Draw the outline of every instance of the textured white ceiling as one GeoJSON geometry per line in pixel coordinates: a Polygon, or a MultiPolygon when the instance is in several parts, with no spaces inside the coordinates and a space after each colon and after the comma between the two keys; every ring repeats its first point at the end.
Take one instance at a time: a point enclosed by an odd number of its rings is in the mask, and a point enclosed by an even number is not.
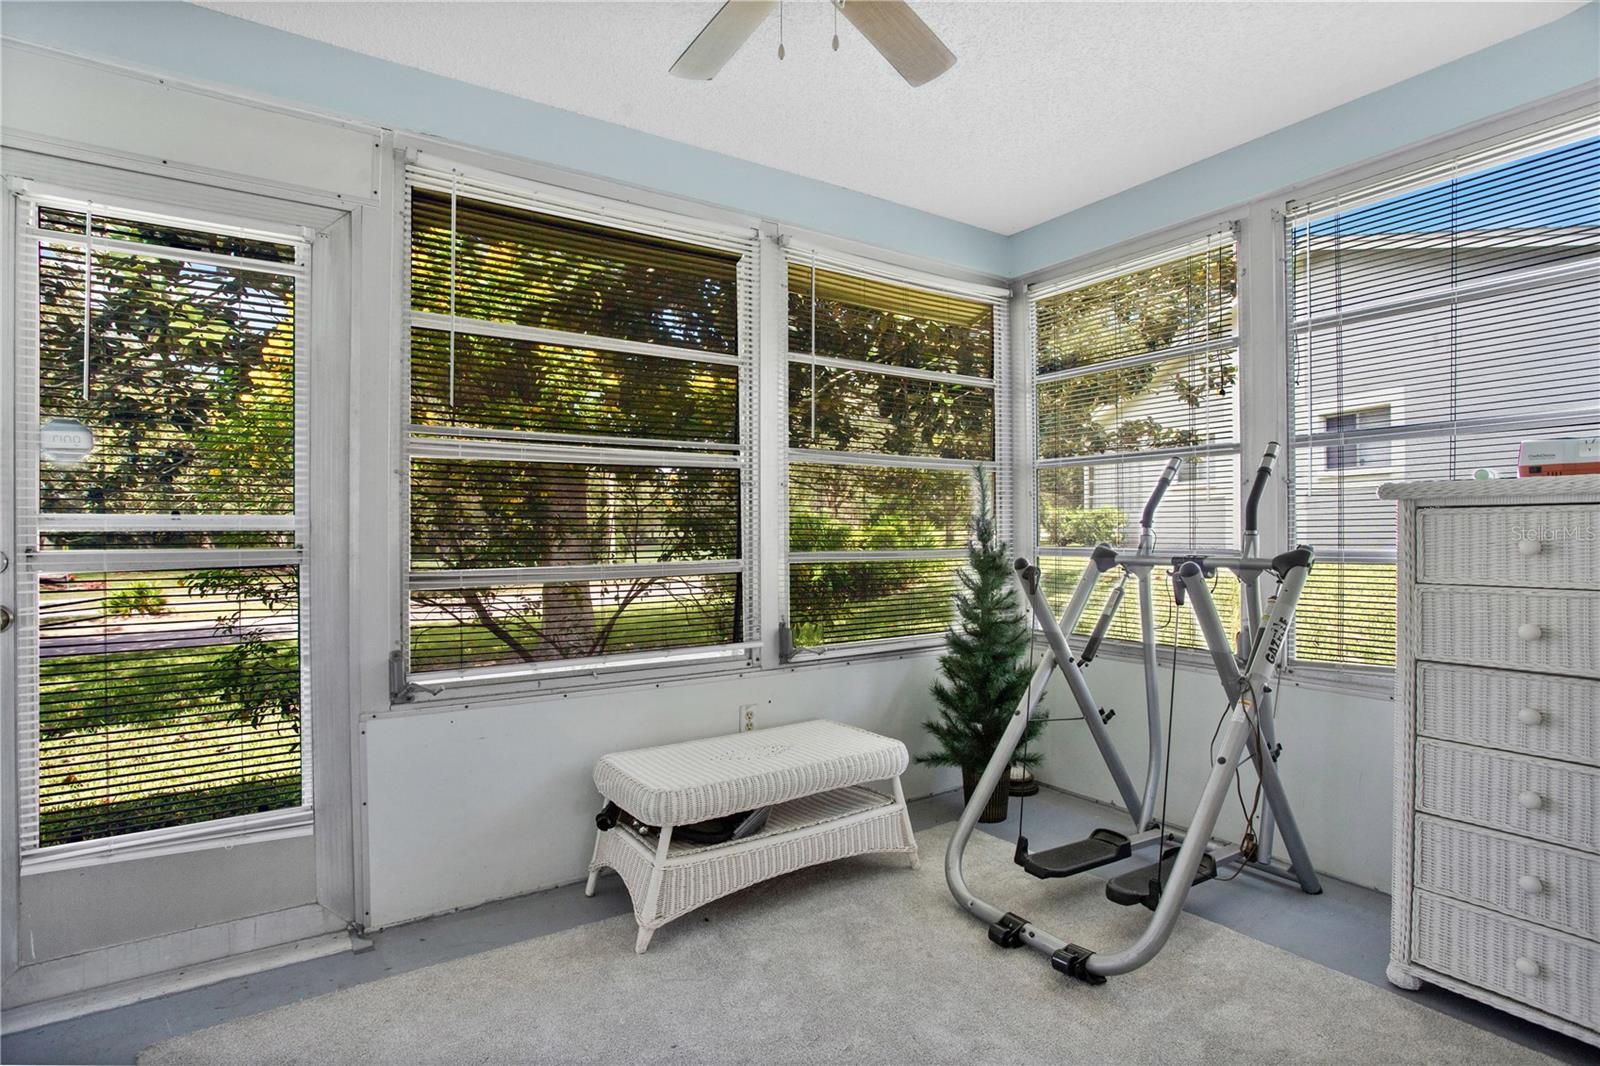
{"type": "Polygon", "coordinates": [[[785,61],[777,60],[779,20],[771,17],[714,81],[690,83],[666,72],[720,3],[207,3],[207,7],[367,54],[834,184],[1008,235],[1561,17],[1578,3],[1104,3],[918,2],[916,9],[959,57],[953,70],[921,89],[909,88],[846,22],[839,20],[840,51],[832,52],[833,8],[817,0],[784,4],[785,61]]]}

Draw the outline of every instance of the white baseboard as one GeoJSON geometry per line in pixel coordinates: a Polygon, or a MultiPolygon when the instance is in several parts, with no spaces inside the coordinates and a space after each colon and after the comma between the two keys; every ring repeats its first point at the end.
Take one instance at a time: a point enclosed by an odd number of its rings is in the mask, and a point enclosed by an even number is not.
{"type": "Polygon", "coordinates": [[[0,1021],[0,1033],[10,1034],[233,978],[353,950],[355,937],[341,931],[303,939],[290,943],[256,950],[195,965],[7,1009],[0,1021]]]}
{"type": "Polygon", "coordinates": [[[8,1033],[311,958],[351,950],[352,942],[342,920],[317,904],[308,905],[25,965],[6,978],[0,1032],[8,1033]]]}

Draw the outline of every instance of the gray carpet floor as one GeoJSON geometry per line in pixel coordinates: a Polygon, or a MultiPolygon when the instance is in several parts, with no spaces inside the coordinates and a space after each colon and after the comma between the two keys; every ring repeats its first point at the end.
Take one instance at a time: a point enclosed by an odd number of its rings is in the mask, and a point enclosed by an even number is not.
{"type": "MultiPolygon", "coordinates": [[[[1035,1060],[1111,1063],[1512,1063],[1553,1061],[1518,1045],[1193,915],[1185,915],[1166,950],[1148,967],[1095,989],[1062,978],[1036,952],[993,948],[980,925],[958,910],[944,888],[941,857],[949,826],[919,834],[925,862],[916,872],[894,857],[864,857],[796,873],[718,902],[658,931],[648,955],[634,956],[632,918],[618,917],[318,997],[165,1041],[139,1056],[147,1066],[205,1063],[581,1062],[1014,1063],[1035,1060]]],[[[1019,873],[999,840],[978,833],[968,851],[968,876],[973,888],[1090,947],[1111,948],[1135,936],[1149,912],[1108,904],[1092,877],[1044,883],[1019,873]]]]}

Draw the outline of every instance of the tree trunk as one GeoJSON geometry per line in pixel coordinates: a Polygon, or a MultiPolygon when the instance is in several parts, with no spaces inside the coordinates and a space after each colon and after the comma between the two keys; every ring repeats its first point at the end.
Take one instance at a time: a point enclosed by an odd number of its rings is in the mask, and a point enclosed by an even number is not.
{"type": "MultiPolygon", "coordinates": [[[[596,636],[595,614],[588,581],[544,585],[541,590],[541,633],[544,658],[566,658],[594,654],[602,650],[594,647],[596,636]]],[[[575,473],[572,492],[559,492],[550,502],[548,517],[551,536],[547,561],[557,564],[579,561],[594,562],[603,557],[603,545],[592,543],[597,533],[589,521],[588,481],[575,473]]]]}

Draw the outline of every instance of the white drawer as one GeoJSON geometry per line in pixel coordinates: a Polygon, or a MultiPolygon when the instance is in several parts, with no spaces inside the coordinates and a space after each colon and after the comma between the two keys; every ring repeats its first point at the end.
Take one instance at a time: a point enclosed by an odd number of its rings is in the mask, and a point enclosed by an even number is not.
{"type": "Polygon", "coordinates": [[[1600,594],[1581,592],[1535,592],[1440,586],[1417,587],[1421,629],[1417,658],[1600,678],[1600,594]]]}
{"type": "Polygon", "coordinates": [[[1436,507],[1418,509],[1416,530],[1417,578],[1419,582],[1491,586],[1600,590],[1600,507],[1589,505],[1548,505],[1540,506],[1436,507]]]}
{"type": "Polygon", "coordinates": [[[1600,682],[1515,672],[1419,662],[1416,669],[1417,730],[1425,736],[1600,766],[1600,682]]]}
{"type": "Polygon", "coordinates": [[[1522,919],[1592,939],[1600,939],[1600,857],[1568,849],[1541,844],[1517,837],[1424,816],[1416,817],[1414,886],[1418,888],[1470,902],[1522,919]]]}
{"type": "Polygon", "coordinates": [[[1590,1028],[1600,1025],[1600,946],[1499,915],[1486,910],[1420,891],[1413,896],[1412,958],[1422,965],[1590,1028]]]}
{"type": "Polygon", "coordinates": [[[1505,754],[1424,738],[1417,745],[1417,810],[1594,852],[1600,851],[1600,771],[1523,756],[1505,754]]]}

